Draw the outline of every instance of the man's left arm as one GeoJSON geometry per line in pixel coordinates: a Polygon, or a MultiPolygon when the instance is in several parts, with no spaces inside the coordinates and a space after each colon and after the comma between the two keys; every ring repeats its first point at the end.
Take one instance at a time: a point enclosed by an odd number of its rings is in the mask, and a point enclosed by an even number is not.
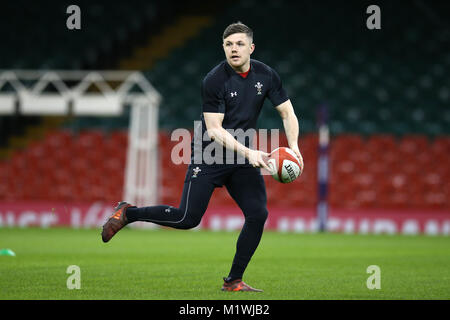
{"type": "Polygon", "coordinates": [[[302,156],[299,150],[298,144],[299,130],[299,123],[296,115],[295,114],[294,109],[290,100],[289,99],[276,107],[276,109],[279,113],[282,119],[289,147],[289,148],[293,150],[299,159],[302,159],[302,156]]]}

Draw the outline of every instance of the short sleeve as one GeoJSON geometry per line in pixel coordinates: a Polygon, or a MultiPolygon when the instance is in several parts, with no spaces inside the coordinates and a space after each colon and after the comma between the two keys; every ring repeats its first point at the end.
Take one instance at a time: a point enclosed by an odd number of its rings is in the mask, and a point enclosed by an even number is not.
{"type": "Polygon", "coordinates": [[[202,85],[202,112],[225,113],[225,105],[223,93],[223,84],[218,81],[213,81],[216,79],[208,77],[203,80],[202,85]]]}
{"type": "Polygon", "coordinates": [[[275,107],[288,100],[289,98],[287,94],[282,85],[282,82],[278,74],[275,70],[271,69],[271,84],[270,88],[268,92],[268,97],[272,103],[274,107],[275,107]]]}

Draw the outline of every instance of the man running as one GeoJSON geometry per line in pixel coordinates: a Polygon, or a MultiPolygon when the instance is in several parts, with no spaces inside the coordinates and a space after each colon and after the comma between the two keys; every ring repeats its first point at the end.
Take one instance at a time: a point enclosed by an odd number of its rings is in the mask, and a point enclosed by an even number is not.
{"type": "Polygon", "coordinates": [[[256,124],[265,99],[268,98],[281,116],[289,147],[302,159],[298,146],[299,124],[292,105],[282,85],[279,75],[270,67],[261,62],[249,58],[255,49],[252,30],[240,22],[228,25],[223,34],[223,47],[226,59],[208,73],[202,83],[202,104],[201,127],[195,129],[196,133],[192,142],[192,158],[186,174],[180,205],[177,209],[171,206],[161,205],[137,208],[126,202],[121,202],[115,207],[114,212],[103,227],[102,240],[107,243],[123,226],[136,221],[145,221],[178,229],[191,229],[199,224],[206,210],[214,188],[225,186],[244,214],[245,222],[238,238],[235,255],[228,276],[224,278],[223,291],[263,291],[251,287],[242,281],[244,272],[260,241],[268,214],[265,185],[261,172],[261,168],[269,169],[266,164],[268,153],[250,148],[250,141],[231,134],[236,130],[244,133],[251,129],[256,130],[256,124]],[[209,158],[205,156],[205,150],[212,142],[221,148],[208,148],[215,150],[222,148],[224,152],[212,152],[209,158]],[[205,135],[211,139],[202,139],[205,135]]]}

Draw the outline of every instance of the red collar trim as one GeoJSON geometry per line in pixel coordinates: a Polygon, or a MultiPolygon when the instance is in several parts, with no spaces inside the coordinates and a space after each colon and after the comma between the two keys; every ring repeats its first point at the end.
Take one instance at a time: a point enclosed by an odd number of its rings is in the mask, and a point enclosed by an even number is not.
{"type": "Polygon", "coordinates": [[[250,71],[251,67],[248,68],[250,69],[246,72],[242,73],[238,73],[241,77],[246,78],[250,71]]]}

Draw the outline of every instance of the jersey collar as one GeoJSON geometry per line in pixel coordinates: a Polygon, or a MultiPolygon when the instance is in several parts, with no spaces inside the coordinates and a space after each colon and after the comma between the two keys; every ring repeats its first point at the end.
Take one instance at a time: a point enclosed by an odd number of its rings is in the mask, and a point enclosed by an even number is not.
{"type": "Polygon", "coordinates": [[[253,61],[254,60],[250,59],[250,68],[249,68],[247,76],[245,78],[243,77],[232,68],[229,64],[226,59],[224,60],[226,67],[226,69],[229,74],[233,76],[233,75],[237,76],[242,79],[244,80],[248,78],[249,78],[249,76],[252,72],[254,70],[253,61]]]}

